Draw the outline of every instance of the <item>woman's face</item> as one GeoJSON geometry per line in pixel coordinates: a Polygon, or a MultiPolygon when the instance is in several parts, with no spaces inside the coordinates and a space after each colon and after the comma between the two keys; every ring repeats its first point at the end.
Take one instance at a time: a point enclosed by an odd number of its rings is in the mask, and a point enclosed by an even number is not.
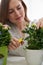
{"type": "Polygon", "coordinates": [[[10,0],[9,7],[8,17],[11,22],[14,23],[19,23],[23,22],[25,17],[25,13],[24,8],[21,2],[22,1],[16,0],[10,0]]]}

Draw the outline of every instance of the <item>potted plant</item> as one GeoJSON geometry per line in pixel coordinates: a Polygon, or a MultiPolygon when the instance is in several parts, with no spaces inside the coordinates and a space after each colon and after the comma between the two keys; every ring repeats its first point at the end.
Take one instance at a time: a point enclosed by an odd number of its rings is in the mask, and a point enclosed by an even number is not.
{"type": "Polygon", "coordinates": [[[6,65],[6,60],[7,60],[8,50],[7,46],[8,46],[11,39],[11,36],[9,32],[9,30],[10,29],[9,26],[6,25],[6,26],[1,23],[0,23],[0,65],[6,65]],[[4,60],[2,61],[2,59],[4,60]],[[3,62],[3,63],[2,63],[3,62]]]}
{"type": "Polygon", "coordinates": [[[26,59],[28,63],[28,65],[41,65],[42,61],[42,57],[43,47],[43,27],[41,28],[40,26],[38,30],[37,27],[33,22],[30,27],[28,24],[26,28],[24,28],[26,29],[21,32],[25,33],[29,35],[24,39],[27,41],[27,45],[25,46],[26,52],[26,59]]]}

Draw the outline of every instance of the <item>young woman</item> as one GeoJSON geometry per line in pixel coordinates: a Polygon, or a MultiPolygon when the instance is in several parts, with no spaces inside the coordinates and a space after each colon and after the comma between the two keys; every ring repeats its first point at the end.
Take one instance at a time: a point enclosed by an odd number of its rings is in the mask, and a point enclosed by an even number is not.
{"type": "MultiPolygon", "coordinates": [[[[9,52],[10,54],[14,54],[14,55],[20,55],[20,56],[24,56],[25,55],[25,51],[23,50],[23,48],[25,45],[26,42],[25,43],[23,42],[22,44],[18,40],[19,38],[24,38],[26,35],[22,33],[22,30],[26,27],[26,24],[28,24],[30,21],[28,20],[28,17],[27,17],[27,8],[24,2],[23,2],[23,0],[1,0],[1,12],[0,13],[1,17],[0,17],[0,21],[3,22],[5,24],[9,25],[11,27],[11,30],[9,31],[11,34],[12,35],[12,39],[11,42],[9,43],[9,46],[8,46],[9,52]]],[[[38,25],[39,27],[40,25],[38,25]]],[[[39,23],[38,24],[39,24],[39,23]]]]}

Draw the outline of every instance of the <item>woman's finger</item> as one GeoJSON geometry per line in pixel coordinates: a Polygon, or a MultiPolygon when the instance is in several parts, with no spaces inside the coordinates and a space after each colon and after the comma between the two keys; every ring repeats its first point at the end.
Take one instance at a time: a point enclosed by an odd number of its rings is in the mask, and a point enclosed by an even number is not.
{"type": "Polygon", "coordinates": [[[12,39],[11,42],[12,44],[10,45],[15,45],[13,46],[18,47],[17,43],[12,39]]]}
{"type": "Polygon", "coordinates": [[[40,27],[43,27],[43,21],[41,22],[40,23],[40,27]]]}
{"type": "Polygon", "coordinates": [[[16,48],[17,47],[9,46],[8,49],[11,50],[15,50],[16,48]]]}
{"type": "Polygon", "coordinates": [[[37,24],[37,28],[42,27],[43,27],[43,18],[42,18],[38,20],[37,24]]]}
{"type": "Polygon", "coordinates": [[[18,39],[17,38],[13,38],[14,41],[17,42],[18,42],[18,39]]]}
{"type": "Polygon", "coordinates": [[[39,29],[40,25],[40,22],[37,22],[36,25],[37,25],[37,29],[39,29]]]}
{"type": "Polygon", "coordinates": [[[15,41],[18,47],[20,46],[20,43],[17,38],[12,39],[15,41]]]}
{"type": "Polygon", "coordinates": [[[8,47],[9,50],[15,50],[17,48],[15,47],[16,46],[10,45],[8,47]]]}

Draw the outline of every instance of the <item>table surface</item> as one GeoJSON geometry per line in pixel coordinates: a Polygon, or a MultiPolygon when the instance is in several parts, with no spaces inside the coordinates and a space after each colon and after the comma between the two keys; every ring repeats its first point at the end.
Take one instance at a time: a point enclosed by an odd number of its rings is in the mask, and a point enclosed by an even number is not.
{"type": "MultiPolygon", "coordinates": [[[[27,63],[25,57],[13,56],[9,56],[7,59],[7,65],[27,65],[27,63]]],[[[43,65],[43,61],[42,64],[40,65],[43,65]]]]}

